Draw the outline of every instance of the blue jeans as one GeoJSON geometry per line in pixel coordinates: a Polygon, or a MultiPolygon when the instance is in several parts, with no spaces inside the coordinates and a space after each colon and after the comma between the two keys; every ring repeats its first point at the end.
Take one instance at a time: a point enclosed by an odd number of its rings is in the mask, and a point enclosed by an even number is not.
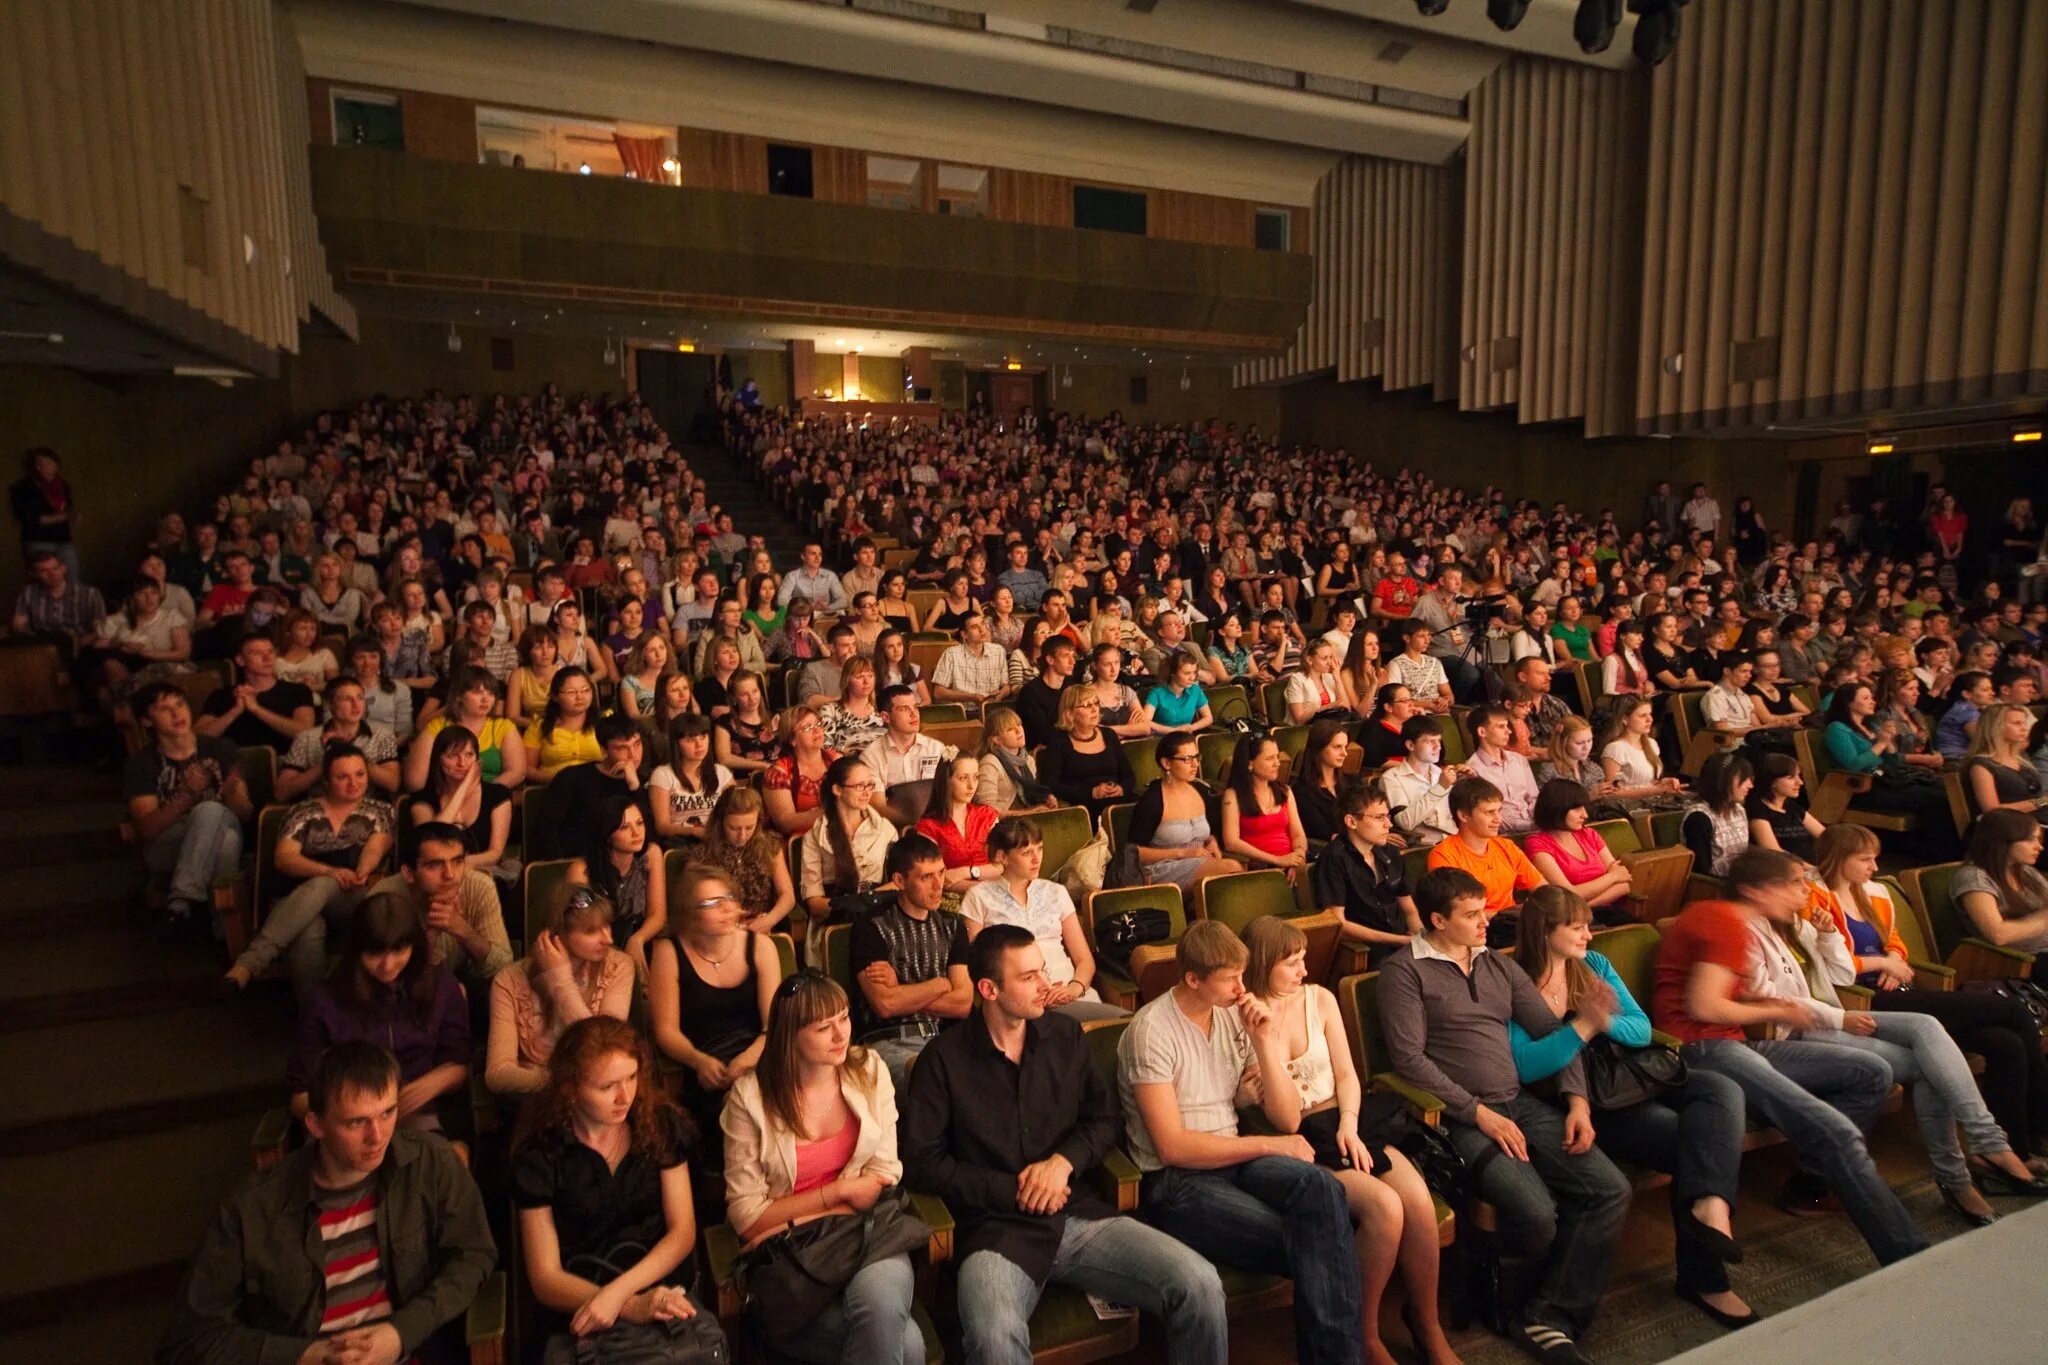
{"type": "Polygon", "coordinates": [[[162,832],[145,847],[145,865],[152,874],[169,874],[169,900],[190,907],[211,907],[215,880],[237,872],[243,845],[243,831],[240,821],[224,803],[208,800],[195,805],[184,818],[162,832]]]}
{"type": "Polygon", "coordinates": [[[900,1097],[906,1094],[911,1066],[924,1047],[931,1041],[931,1036],[914,1036],[880,1039],[863,1045],[883,1060],[894,1084],[895,1093],[900,1097]]]}
{"type": "Polygon", "coordinates": [[[1577,1156],[1564,1151],[1564,1111],[1524,1091],[1505,1105],[1491,1106],[1515,1122],[1523,1131],[1530,1159],[1525,1162],[1509,1156],[1476,1127],[1458,1122],[1449,1126],[1448,1138],[1470,1166],[1485,1160],[1476,1191],[1498,1211],[1504,1243],[1513,1254],[1544,1265],[1543,1276],[1520,1310],[1521,1318],[1559,1328],[1575,1336],[1584,1331],[1609,1280],[1620,1231],[1633,1193],[1629,1181],[1598,1146],[1577,1156]]]}
{"type": "Polygon", "coordinates": [[[1141,1209],[1146,1220],[1212,1261],[1252,1271],[1287,1276],[1293,1280],[1297,1360],[1303,1365],[1355,1365],[1360,1347],[1362,1300],[1353,1229],[1344,1190],[1332,1173],[1313,1164],[1287,1157],[1265,1156],[1234,1166],[1204,1171],[1170,1168],[1148,1174],[1143,1185],[1141,1209]]]}
{"type": "Polygon", "coordinates": [[[866,1264],[845,1286],[840,1296],[803,1330],[774,1342],[775,1353],[814,1365],[924,1365],[926,1345],[912,1314],[914,1275],[907,1253],[866,1264]]]}
{"type": "Polygon", "coordinates": [[[1820,1036],[1827,1042],[1875,1054],[1890,1064],[1896,1082],[1913,1086],[1913,1108],[1937,1182],[1953,1190],[1972,1183],[1956,1133],[1958,1122],[1968,1132],[1973,1152],[1983,1157],[2011,1150],[2004,1133],[1990,1114],[1960,1049],[1938,1021],[1927,1015],[1908,1012],[1873,1013],[1877,1032],[1872,1036],[1830,1032],[1820,1036]]]}
{"type": "Polygon", "coordinates": [[[1810,1039],[1761,1041],[1715,1039],[1686,1043],[1682,1053],[1689,1065],[1727,1076],[1741,1086],[1750,1112],[1781,1131],[1836,1195],[1881,1264],[1890,1264],[1927,1247],[1924,1236],[1877,1170],[1862,1137],[1884,1110],[1894,1078],[1888,1062],[1870,1053],[1810,1039]]]}
{"type": "Polygon", "coordinates": [[[344,919],[367,894],[368,888],[346,889],[330,877],[320,875],[306,880],[271,908],[266,918],[236,962],[258,976],[282,954],[297,996],[302,1001],[309,997],[327,975],[326,919],[330,916],[344,919]]]}
{"type": "Polygon", "coordinates": [[[1725,1076],[1706,1070],[1691,1070],[1684,1085],[1670,1088],[1658,1099],[1623,1109],[1595,1113],[1596,1144],[1611,1157],[1672,1175],[1669,1197],[1676,1240],[1676,1280],[1679,1288],[1709,1295],[1730,1288],[1724,1263],[1698,1231],[1689,1209],[1699,1199],[1716,1196],[1735,1204],[1745,1128],[1745,1102],[1740,1086],[1725,1076]]]}
{"type": "MultiPolygon", "coordinates": [[[[1184,1244],[1131,1218],[1068,1219],[1048,1282],[1068,1285],[1160,1316],[1168,1331],[1168,1360],[1174,1365],[1222,1365],[1228,1358],[1228,1335],[1224,1294],[1215,1266],[1184,1244]]],[[[982,1250],[969,1255],[959,1269],[957,1296],[968,1365],[1028,1365],[1032,1358],[1028,1323],[1043,1291],[1022,1268],[995,1250],[982,1250]]]]}

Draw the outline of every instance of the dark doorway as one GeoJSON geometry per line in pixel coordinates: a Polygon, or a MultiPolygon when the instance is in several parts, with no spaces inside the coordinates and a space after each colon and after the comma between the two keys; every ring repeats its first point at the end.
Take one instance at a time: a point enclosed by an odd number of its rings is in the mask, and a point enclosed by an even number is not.
{"type": "Polygon", "coordinates": [[[714,381],[718,357],[710,354],[677,352],[647,348],[637,352],[639,394],[674,441],[710,441],[716,432],[714,381]]]}

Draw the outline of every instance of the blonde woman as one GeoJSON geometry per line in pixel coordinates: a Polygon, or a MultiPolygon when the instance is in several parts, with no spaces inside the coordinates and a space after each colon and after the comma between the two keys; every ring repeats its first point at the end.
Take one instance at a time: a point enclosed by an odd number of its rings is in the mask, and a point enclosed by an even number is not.
{"type": "Polygon", "coordinates": [[[2042,780],[2025,750],[2034,722],[2031,710],[2020,704],[1998,703],[1984,709],[1962,765],[1973,810],[1979,814],[1994,810],[2012,810],[2037,813],[2043,804],[2042,780]]]}
{"type": "Polygon", "coordinates": [[[1664,775],[1660,749],[1652,733],[1655,721],[1651,703],[1647,696],[1623,697],[1616,704],[1599,747],[1601,762],[1610,783],[1615,784],[1611,796],[1626,799],[1670,799],[1683,791],[1684,783],[1677,777],[1664,775]]]}
{"type": "Polygon", "coordinates": [[[662,681],[672,665],[672,649],[667,638],[658,631],[649,630],[642,633],[627,655],[621,669],[618,691],[619,708],[624,715],[637,720],[652,718],[662,681]]]}

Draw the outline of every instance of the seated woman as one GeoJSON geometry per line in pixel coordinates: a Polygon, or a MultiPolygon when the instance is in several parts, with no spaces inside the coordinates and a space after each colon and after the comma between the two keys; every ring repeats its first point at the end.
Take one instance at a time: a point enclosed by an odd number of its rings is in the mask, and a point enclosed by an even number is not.
{"type": "Polygon", "coordinates": [[[951,760],[933,784],[930,804],[914,828],[937,843],[944,860],[946,888],[957,893],[1000,874],[1001,866],[992,859],[987,846],[988,835],[1002,816],[995,808],[977,803],[974,798],[980,779],[980,760],[962,753],[951,760]]]}
{"type": "Polygon", "coordinates": [[[552,694],[553,679],[560,666],[555,635],[543,626],[528,626],[518,641],[519,665],[514,671],[506,689],[506,718],[515,724],[540,714],[552,694]]]}
{"type": "Polygon", "coordinates": [[[567,1365],[581,1358],[578,1339],[646,1339],[669,1359],[726,1359],[724,1337],[711,1310],[692,1304],[683,1285],[697,1234],[690,1184],[685,1122],[658,1082],[649,1048],[630,1025],[607,1016],[581,1020],[562,1036],[551,1058],[546,1085],[525,1108],[513,1143],[511,1181],[528,1281],[540,1308],[546,1365],[567,1365]]]}
{"type": "Polygon", "coordinates": [[[1000,821],[987,837],[990,856],[1000,865],[1000,875],[975,885],[961,900],[960,913],[970,941],[991,924],[1013,924],[1030,930],[1044,956],[1045,981],[1051,989],[1045,1004],[1079,1020],[1121,1016],[1128,1012],[1102,1003],[1092,984],[1096,963],[1069,892],[1059,883],[1043,877],[1043,834],[1033,822],[1013,818],[1000,821]]]}
{"type": "Polygon", "coordinates": [[[1815,861],[1817,843],[1825,829],[1801,798],[1803,779],[1797,759],[1791,754],[1773,752],[1762,755],[1757,764],[1757,777],[1747,803],[1751,843],[1785,852],[1810,863],[1815,861]]]}
{"type": "Polygon", "coordinates": [[[302,1000],[287,1078],[295,1114],[305,1114],[311,1080],[321,1055],[337,1043],[368,1040],[391,1051],[400,1063],[397,1121],[409,1129],[467,1132],[467,1082],[471,1057],[471,1028],[463,992],[454,975],[431,960],[425,923],[409,896],[385,893],[365,899],[348,921],[340,958],[328,979],[302,1000]]]}
{"type": "Polygon", "coordinates": [[[1368,773],[1405,757],[1408,749],[1401,732],[1408,719],[1423,712],[1423,708],[1417,704],[1411,691],[1405,684],[1395,682],[1382,685],[1375,696],[1374,708],[1359,738],[1364,751],[1363,768],[1368,773]]]}
{"type": "Polygon", "coordinates": [[[1897,728],[1875,720],[1877,705],[1874,689],[1866,682],[1851,679],[1838,686],[1829,699],[1823,743],[1830,761],[1841,770],[1872,778],[1870,789],[1855,796],[1854,805],[1866,810],[1915,816],[1920,829],[1900,843],[1911,845],[1917,858],[1938,862],[1954,854],[1956,839],[1946,792],[1934,776],[1945,762],[1939,753],[1902,754],[1897,728]]]}
{"type": "Polygon", "coordinates": [[[280,643],[275,668],[277,677],[284,681],[298,683],[317,692],[340,673],[340,664],[331,650],[320,643],[320,623],[312,613],[302,608],[295,608],[286,613],[279,633],[280,643]]]}
{"type": "Polygon", "coordinates": [[[1853,954],[1832,912],[1819,896],[1808,896],[1803,907],[1789,900],[1765,906],[1765,916],[1754,919],[1750,935],[1754,948],[1747,977],[1737,985],[1746,1000],[1792,1000],[1804,1008],[1809,1022],[1789,1031],[1793,1038],[1807,1038],[1877,1054],[1890,1066],[1895,1079],[1913,1088],[1912,1106],[1943,1203],[1972,1226],[1987,1226],[1996,1216],[1973,1183],[1956,1131],[1959,1122],[1968,1132],[1972,1151],[2002,1173],[2009,1188],[2031,1195],[2048,1195],[2048,1180],[2040,1180],[2012,1148],[1983,1101],[1960,1050],[1940,1024],[1926,1013],[1848,1010],[1842,1007],[1832,985],[1834,978],[1854,975],[1853,954]]]}
{"type": "Polygon", "coordinates": [[[743,904],[743,928],[759,934],[781,927],[796,903],[794,884],[786,858],[784,841],[766,828],[762,796],[749,786],[728,786],[714,807],[702,842],[687,854],[688,863],[714,868],[723,873],[743,904]]]}
{"type": "Polygon", "coordinates": [[[2048,879],[2038,869],[2044,843],[2039,821],[2027,812],[2005,810],[1988,812],[1978,818],[1967,851],[1965,864],[1956,874],[1949,890],[1976,935],[1999,946],[2036,954],[2036,970],[2048,969],[2048,879]]]}
{"type": "Polygon", "coordinates": [[[568,766],[601,760],[603,753],[594,733],[597,714],[595,685],[591,676],[578,666],[565,665],[555,673],[546,707],[530,724],[524,735],[529,780],[543,785],[568,766]]]}
{"type": "Polygon", "coordinates": [[[322,726],[300,731],[280,761],[274,795],[279,802],[297,800],[320,783],[325,751],[332,744],[356,747],[369,764],[371,784],[382,797],[397,792],[399,781],[398,743],[391,732],[368,723],[366,699],[362,684],[354,676],[338,677],[327,684],[323,703],[328,717],[322,726]]]}
{"type": "Polygon", "coordinates": [[[788,837],[802,837],[820,816],[821,786],[826,770],[842,755],[827,742],[828,729],[817,710],[800,704],[783,712],[777,727],[784,738],[781,752],[762,777],[762,786],[767,815],[776,832],[788,837]]]}
{"type": "Polygon", "coordinates": [[[1357,700],[1339,667],[1336,648],[1327,641],[1319,638],[1311,642],[1304,652],[1302,669],[1287,676],[1285,690],[1289,721],[1293,724],[1305,724],[1325,713],[1341,713],[1341,719],[1355,716],[1357,700]]]}
{"type": "Polygon", "coordinates": [[[489,671],[474,667],[461,670],[450,681],[447,707],[420,727],[405,756],[405,789],[417,792],[430,782],[429,758],[434,739],[451,724],[468,730],[476,737],[482,780],[514,790],[526,780],[526,751],[515,723],[496,714],[504,693],[489,671]]]}
{"type": "Polygon", "coordinates": [[[1984,709],[1963,763],[1965,783],[1972,809],[1979,814],[1994,810],[2012,810],[2039,815],[2043,802],[2043,783],[2025,750],[2035,724],[2031,711],[2025,705],[1998,703],[1984,709]]]}
{"type": "Polygon", "coordinates": [[[1365,1360],[1389,1359],[1378,1333],[1381,1298],[1398,1263],[1408,1298],[1403,1317],[1426,1361],[1457,1361],[1438,1316],[1439,1244],[1434,1203],[1422,1176],[1404,1154],[1359,1128],[1364,1097],[1335,997],[1324,987],[1306,980],[1306,938],[1298,928],[1277,916],[1262,916],[1248,925],[1243,938],[1250,957],[1243,976],[1248,991],[1269,1014],[1289,1060],[1285,1076],[1267,1076],[1255,1060],[1246,1068],[1239,1100],[1258,1104],[1266,1120],[1279,1132],[1307,1138],[1317,1163],[1336,1173],[1356,1228],[1356,1254],[1360,1273],[1365,1360]]]}
{"type": "Polygon", "coordinates": [[[781,979],[780,959],[771,938],[742,928],[743,908],[731,883],[716,868],[694,863],[680,871],[673,887],[677,906],[675,929],[654,942],[648,979],[648,1002],[653,1040],[663,1055],[687,1069],[681,1099],[705,1132],[712,1131],[731,1083],[757,1066],[765,1043],[764,1032],[775,990],[781,979]]]}
{"type": "Polygon", "coordinates": [[[661,847],[648,836],[645,816],[636,800],[622,794],[602,798],[590,827],[598,836],[594,847],[572,861],[566,875],[570,884],[593,887],[615,908],[611,931],[643,977],[648,968],[648,945],[664,934],[667,923],[667,892],[661,847]]]}
{"type": "Polygon", "coordinates": [[[1752,701],[1756,724],[1761,727],[1791,729],[1804,725],[1811,713],[1783,676],[1782,654],[1777,647],[1761,647],[1753,652],[1753,672],[1747,691],[1752,701]]]}
{"type": "Polygon", "coordinates": [[[1604,766],[1594,755],[1595,735],[1591,723],[1579,716],[1567,716],[1558,723],[1543,754],[1532,766],[1538,785],[1560,779],[1577,783],[1588,791],[1590,818],[1601,820],[1627,817],[1627,806],[1613,795],[1615,784],[1607,776],[1604,766]]]}
{"type": "Polygon", "coordinates": [[[1934,719],[1921,708],[1925,690],[1921,679],[1914,671],[1893,668],[1885,672],[1878,685],[1878,708],[1871,723],[1873,729],[1890,722],[1894,730],[1896,750],[1901,755],[1930,753],[1934,744],[1934,719]]]}
{"type": "Polygon", "coordinates": [[[1100,705],[1091,688],[1076,683],[1061,690],[1056,732],[1040,751],[1039,760],[1043,783],[1064,804],[1085,806],[1093,820],[1110,804],[1131,799],[1137,784],[1120,738],[1100,724],[1100,705]]]}
{"type": "Polygon", "coordinates": [[[777,751],[775,717],[767,710],[764,684],[759,674],[743,671],[733,675],[727,689],[728,711],[716,719],[717,728],[714,733],[714,752],[718,761],[744,779],[771,766],[777,751]]]}
{"type": "Polygon", "coordinates": [[[517,882],[518,862],[507,858],[515,796],[508,787],[484,779],[474,732],[459,724],[442,727],[432,738],[425,786],[409,800],[409,813],[414,825],[432,821],[447,823],[463,831],[467,870],[488,871],[501,882],[517,882]]]}
{"type": "MultiPolygon", "coordinates": [[[[1597,1108],[1592,1115],[1593,1141],[1607,1156],[1673,1175],[1669,1189],[1670,1215],[1677,1241],[1677,1294],[1725,1326],[1738,1327],[1756,1319],[1746,1303],[1732,1291],[1724,1264],[1742,1256],[1733,1236],[1732,1217],[1744,1138],[1745,1103],[1739,1087],[1727,1077],[1696,1067],[1655,1098],[1620,1108],[1597,1108]]],[[[1604,955],[1590,950],[1594,914],[1581,896],[1554,884],[1534,890],[1521,904],[1514,961],[1533,981],[1554,1016],[1574,1022],[1535,1040],[1516,1020],[1508,1024],[1518,1079],[1526,1086],[1549,1080],[1595,1039],[1614,1051],[1651,1046],[1651,1021],[1604,955]]]]}
{"type": "Polygon", "coordinates": [[[1026,732],[1017,711],[1007,706],[992,706],[985,712],[986,745],[980,759],[975,802],[1003,813],[1023,813],[1052,808],[1059,803],[1039,779],[1035,758],[1026,745],[1026,732]]]}
{"type": "Polygon", "coordinates": [[[1200,782],[1200,755],[1196,736],[1176,733],[1159,740],[1157,758],[1163,776],[1139,797],[1128,832],[1146,883],[1175,883],[1199,905],[1199,891],[1203,878],[1245,871],[1243,864],[1222,854],[1210,821],[1211,792],[1200,782]]]}
{"type": "MultiPolygon", "coordinates": [[[[1923,1013],[1936,1019],[1960,1047],[1984,1058],[1979,1090],[2014,1151],[2026,1155],[2048,1140],[2048,1055],[2043,1055],[2038,1027],[2026,1006],[2007,992],[1918,989],[1905,944],[1895,929],[1901,916],[1915,911],[1899,905],[1876,878],[1879,841],[1873,830],[1843,823],[1828,830],[1819,840],[1820,903],[1830,911],[1849,948],[1848,961],[1828,960],[1833,985],[1855,983],[1872,991],[1871,1009],[1923,1013]]],[[[2005,1192],[2002,1173],[1983,1162],[1980,1155],[1971,1162],[1975,1174],[1996,1192],[2005,1192]]],[[[2028,1164],[2039,1174],[2044,1164],[2036,1160],[2028,1164]]]]}
{"type": "Polygon", "coordinates": [[[350,641],[347,648],[350,674],[362,685],[365,699],[365,719],[371,725],[391,732],[401,745],[410,739],[414,727],[413,695],[410,689],[397,683],[386,670],[383,649],[373,637],[359,636],[350,641]]]}
{"type": "Polygon", "coordinates": [[[1121,648],[1113,643],[1096,644],[1089,655],[1077,684],[1091,691],[1100,705],[1100,724],[1121,739],[1139,738],[1152,733],[1150,708],[1124,679],[1124,657],[1121,648]]]}
{"type": "Polygon", "coordinates": [[[546,927],[534,936],[528,956],[498,972],[492,980],[485,1083],[495,1095],[524,1095],[539,1091],[546,1084],[549,1062],[561,1037],[571,1026],[595,1015],[627,1020],[632,1005],[635,974],[631,960],[611,943],[611,902],[590,888],[564,886],[546,916],[546,927]]]}
{"type": "Polygon", "coordinates": [[[888,728],[886,718],[878,708],[875,664],[869,658],[857,656],[844,665],[841,675],[841,695],[838,700],[827,703],[817,714],[824,727],[826,747],[838,753],[859,753],[880,738],[888,728]]]}
{"type": "Polygon", "coordinates": [[[1705,806],[1687,812],[1680,825],[1681,840],[1694,854],[1694,870],[1701,875],[1724,877],[1731,862],[1750,845],[1750,825],[1745,803],[1755,784],[1753,767],[1745,755],[1730,752],[1713,755],[1702,768],[1697,788],[1705,806]]]}
{"type": "Polygon", "coordinates": [[[1360,624],[1353,632],[1349,643],[1344,652],[1344,673],[1356,702],[1356,708],[1362,717],[1373,703],[1385,681],[1380,633],[1376,626],[1360,624]]]}
{"type": "Polygon", "coordinates": [[[1622,697],[1616,704],[1598,744],[1601,762],[1611,786],[1607,795],[1637,808],[1682,809],[1697,803],[1685,793],[1682,779],[1665,774],[1659,746],[1652,733],[1656,718],[1648,697],[1622,697]]]}
{"type": "Polygon", "coordinates": [[[1613,650],[1601,661],[1602,693],[1607,696],[1648,695],[1656,691],[1644,654],[1645,628],[1642,622],[1630,618],[1616,625],[1613,650]]]}
{"type": "Polygon", "coordinates": [[[1349,780],[1345,772],[1352,746],[1345,722],[1331,716],[1312,722],[1291,780],[1291,793],[1304,834],[1312,841],[1326,842],[1343,836],[1344,826],[1338,807],[1338,797],[1349,780]]]}
{"type": "Polygon", "coordinates": [[[1633,885],[1630,866],[1617,859],[1600,833],[1589,827],[1589,795],[1584,787],[1566,779],[1553,779],[1540,788],[1532,817],[1536,832],[1523,841],[1524,852],[1550,885],[1570,890],[1594,909],[1596,919],[1605,927],[1636,922],[1627,901],[1633,885]]]}
{"type": "Polygon", "coordinates": [[[878,788],[874,772],[853,755],[834,761],[821,784],[822,815],[801,839],[799,890],[809,920],[806,961],[822,961],[822,932],[831,915],[834,897],[873,888],[886,879],[885,854],[899,831],[872,806],[878,788]]]}
{"type": "Polygon", "coordinates": [[[1153,733],[1162,735],[1180,732],[1197,732],[1213,725],[1213,715],[1208,698],[1198,679],[1198,664],[1193,656],[1184,652],[1177,652],[1167,657],[1163,667],[1166,674],[1147,693],[1144,706],[1150,717],[1149,729],[1153,733]]]}
{"type": "Polygon", "coordinates": [[[313,993],[327,973],[326,917],[340,917],[355,909],[375,881],[393,842],[394,821],[390,806],[367,797],[369,774],[365,756],[351,745],[331,745],[323,756],[320,794],[291,808],[284,818],[274,857],[275,870],[298,884],[269,910],[260,928],[226,974],[225,979],[241,990],[282,955],[301,1001],[313,993]]]}
{"type": "MultiPolygon", "coordinates": [[[[647,630],[642,633],[619,665],[618,708],[624,714],[636,720],[651,719],[655,710],[656,698],[664,678],[672,667],[672,649],[666,636],[659,631],[647,630]]],[[[629,613],[638,609],[638,603],[628,599],[624,609],[629,613]]]]}
{"type": "MultiPolygon", "coordinates": [[[[898,1118],[894,1083],[877,1053],[850,1044],[852,1030],[847,992],[825,975],[806,973],[792,978],[774,995],[759,1067],[734,1081],[722,1111],[727,1219],[748,1251],[804,1223],[831,1217],[861,1218],[903,1175],[897,1151],[898,1118]]],[[[779,1356],[822,1365],[924,1365],[923,1335],[913,1317],[914,1275],[907,1253],[865,1262],[814,1319],[795,1321],[787,1305],[754,1304],[754,1321],[779,1356]]]]}
{"type": "Polygon", "coordinates": [[[673,716],[667,727],[667,745],[672,759],[656,768],[648,780],[648,798],[657,838],[670,843],[701,839],[710,814],[722,792],[735,781],[734,773],[710,759],[712,724],[710,720],[695,712],[673,716]]]}
{"type": "Polygon", "coordinates": [[[1289,790],[1279,779],[1282,756],[1277,741],[1269,734],[1247,734],[1238,741],[1220,804],[1223,852],[1251,868],[1282,868],[1293,881],[1307,863],[1307,837],[1289,790]]]}

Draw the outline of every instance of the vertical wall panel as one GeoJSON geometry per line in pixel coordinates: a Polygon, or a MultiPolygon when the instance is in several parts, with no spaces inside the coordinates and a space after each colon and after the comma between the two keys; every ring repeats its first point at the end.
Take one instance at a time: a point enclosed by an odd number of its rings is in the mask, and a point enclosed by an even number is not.
{"type": "Polygon", "coordinates": [[[2048,242],[2048,7],[2037,0],[1862,0],[1856,5],[1805,4],[1795,0],[1720,0],[1691,8],[1678,52],[1652,76],[1634,417],[1645,430],[1720,430],[2047,393],[2048,281],[2041,259],[2048,242]],[[1747,343],[1750,365],[1776,354],[1775,377],[1750,382],[1738,376],[1747,343]]]}

